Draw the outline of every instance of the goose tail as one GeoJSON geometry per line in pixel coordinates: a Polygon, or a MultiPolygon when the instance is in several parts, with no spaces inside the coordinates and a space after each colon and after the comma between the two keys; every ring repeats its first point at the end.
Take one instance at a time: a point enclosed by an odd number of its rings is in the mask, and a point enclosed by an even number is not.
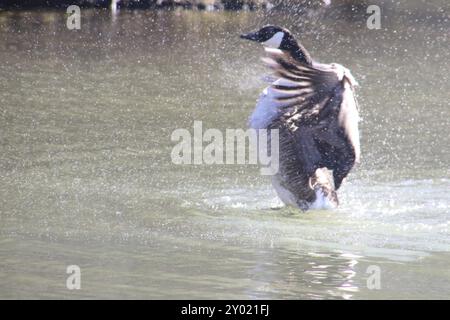
{"type": "Polygon", "coordinates": [[[310,205],[310,209],[319,209],[317,210],[326,209],[332,209],[336,208],[339,204],[338,198],[335,189],[333,176],[330,170],[326,168],[320,168],[316,170],[314,176],[310,180],[310,188],[315,191],[316,198],[310,205]]]}

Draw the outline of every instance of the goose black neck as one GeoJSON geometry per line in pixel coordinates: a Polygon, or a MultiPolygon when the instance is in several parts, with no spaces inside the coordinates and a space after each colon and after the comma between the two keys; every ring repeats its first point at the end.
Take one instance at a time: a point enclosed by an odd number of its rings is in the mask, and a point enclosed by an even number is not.
{"type": "Polygon", "coordinates": [[[312,63],[312,59],[310,55],[303,46],[296,41],[290,34],[289,36],[284,38],[280,46],[280,49],[284,50],[289,52],[293,58],[300,62],[309,65],[313,64],[312,63]]]}

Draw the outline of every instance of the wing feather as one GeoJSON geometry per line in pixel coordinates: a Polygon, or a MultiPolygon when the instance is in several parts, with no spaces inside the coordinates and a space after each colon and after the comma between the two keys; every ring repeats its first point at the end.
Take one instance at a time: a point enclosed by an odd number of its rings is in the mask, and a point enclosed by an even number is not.
{"type": "Polygon", "coordinates": [[[283,116],[290,129],[296,133],[291,136],[296,140],[295,145],[300,146],[298,151],[303,163],[309,174],[324,163],[330,163],[330,160],[317,157],[317,153],[313,150],[317,136],[327,139],[332,148],[348,155],[342,157],[341,163],[337,163],[333,169],[347,168],[350,160],[353,167],[353,160],[359,161],[360,150],[358,126],[359,119],[354,90],[356,82],[347,69],[340,65],[334,64],[329,65],[314,63],[310,65],[299,62],[286,52],[281,50],[266,48],[268,56],[262,60],[273,72],[275,76],[282,80],[271,85],[275,99],[287,112],[283,116]],[[307,149],[309,154],[304,154],[307,149]],[[343,131],[343,135],[338,133],[343,131]]]}

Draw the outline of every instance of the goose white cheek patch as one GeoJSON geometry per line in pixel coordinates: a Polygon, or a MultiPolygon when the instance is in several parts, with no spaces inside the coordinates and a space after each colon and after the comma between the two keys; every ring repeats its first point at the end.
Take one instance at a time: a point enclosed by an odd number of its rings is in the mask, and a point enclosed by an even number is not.
{"type": "Polygon", "coordinates": [[[274,48],[279,48],[279,47],[281,44],[284,34],[283,32],[276,32],[271,38],[264,42],[263,43],[264,46],[274,48]]]}

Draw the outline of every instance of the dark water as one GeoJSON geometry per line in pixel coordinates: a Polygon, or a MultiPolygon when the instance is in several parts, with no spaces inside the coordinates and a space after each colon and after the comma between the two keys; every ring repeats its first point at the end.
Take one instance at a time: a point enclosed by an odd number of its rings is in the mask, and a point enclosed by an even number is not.
{"type": "Polygon", "coordinates": [[[449,120],[450,24],[447,11],[432,5],[425,10],[397,7],[386,9],[381,30],[368,30],[362,13],[353,18],[336,12],[325,17],[321,13],[295,14],[170,11],[122,11],[114,17],[107,11],[83,10],[80,31],[66,29],[64,11],[0,12],[0,298],[251,298],[450,298],[450,219],[449,120]],[[169,136],[177,127],[192,130],[194,120],[203,121],[204,128],[244,128],[257,96],[265,85],[261,78],[267,72],[259,61],[263,48],[240,40],[237,35],[270,22],[289,27],[319,62],[339,62],[350,69],[360,84],[358,95],[361,110],[362,162],[349,176],[340,193],[341,207],[334,211],[314,211],[303,213],[287,208],[272,210],[277,201],[268,179],[259,175],[257,167],[249,165],[174,165],[169,155],[174,145],[169,136]],[[81,268],[82,289],[70,291],[66,287],[66,266],[77,265],[81,268]],[[381,270],[381,290],[367,288],[368,267],[374,265],[381,270]]]}

